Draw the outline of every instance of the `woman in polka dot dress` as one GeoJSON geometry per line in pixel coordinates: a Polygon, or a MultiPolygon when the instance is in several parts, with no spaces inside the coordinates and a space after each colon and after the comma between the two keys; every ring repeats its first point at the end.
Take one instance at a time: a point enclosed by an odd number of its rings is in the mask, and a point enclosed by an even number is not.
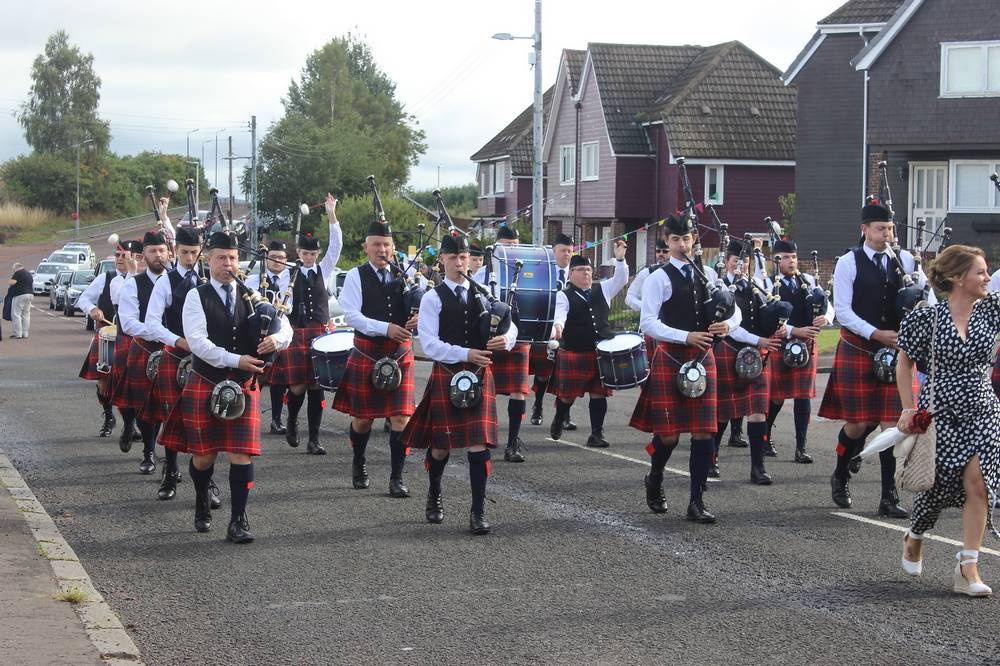
{"type": "MultiPolygon", "coordinates": [[[[996,337],[1000,331],[1000,293],[988,293],[989,274],[982,249],[959,245],[946,248],[936,259],[929,273],[930,282],[947,297],[936,305],[912,311],[901,324],[898,339],[900,351],[897,369],[897,380],[904,409],[899,421],[900,430],[909,430],[916,412],[911,386],[915,363],[924,371],[931,363],[931,347],[935,328],[933,368],[928,382],[933,384],[934,411],[941,414],[934,419],[937,434],[935,481],[932,489],[916,495],[909,532],[904,536],[903,570],[914,577],[922,572],[922,536],[934,526],[943,507],[962,507],[963,544],[954,573],[954,592],[972,596],[991,596],[992,590],[982,582],[978,569],[979,550],[986,527],[998,538],[990,510],[1000,489],[1000,404],[990,382],[996,337]]],[[[930,409],[928,392],[921,390],[918,405],[922,409],[930,409]]]]}

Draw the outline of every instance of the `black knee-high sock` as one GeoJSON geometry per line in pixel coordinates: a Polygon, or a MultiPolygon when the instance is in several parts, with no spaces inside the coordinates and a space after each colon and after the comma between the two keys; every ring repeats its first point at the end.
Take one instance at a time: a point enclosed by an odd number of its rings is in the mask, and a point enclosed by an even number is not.
{"type": "Polygon", "coordinates": [[[842,480],[846,480],[849,476],[849,465],[850,461],[863,448],[864,438],[858,439],[852,438],[847,435],[843,427],[838,436],[838,444],[836,448],[837,456],[835,475],[842,480]]]}
{"type": "Polygon", "coordinates": [[[490,470],[490,450],[485,450],[476,452],[468,452],[468,456],[470,480],[472,499],[472,511],[476,513],[482,513],[484,509],[484,503],[487,480],[490,470]]]}
{"type": "Polygon", "coordinates": [[[359,433],[355,431],[352,424],[349,428],[349,437],[352,447],[354,462],[359,464],[365,460],[365,455],[369,439],[371,434],[371,430],[365,433],[359,433]]]}
{"type": "Polygon", "coordinates": [[[284,395],[287,388],[286,386],[278,386],[272,385],[269,387],[270,395],[270,400],[272,416],[272,420],[280,420],[283,409],[284,395]]]}
{"type": "Polygon", "coordinates": [[[128,408],[119,408],[119,412],[122,418],[123,424],[123,432],[129,433],[135,424],[135,410],[128,408]]]}
{"type": "Polygon", "coordinates": [[[204,470],[199,470],[194,466],[193,458],[189,460],[189,474],[194,484],[196,493],[203,496],[207,495],[209,487],[214,471],[214,464],[204,470]]]}
{"type": "Polygon", "coordinates": [[[654,435],[650,442],[646,448],[651,460],[651,469],[650,476],[652,481],[656,483],[661,483],[663,478],[663,471],[676,445],[672,446],[666,445],[658,435],[654,435]]]}
{"type": "Polygon", "coordinates": [[[525,411],[526,403],[525,399],[515,399],[511,398],[508,402],[507,410],[509,422],[509,428],[507,446],[511,447],[518,438],[520,429],[525,411]]]}
{"type": "Polygon", "coordinates": [[[165,455],[165,465],[167,474],[176,474],[179,472],[178,465],[178,454],[176,450],[164,447],[165,455]]]}
{"type": "Polygon", "coordinates": [[[564,403],[558,396],[555,400],[555,411],[554,422],[560,422],[564,421],[569,412],[571,405],[564,403]]]}
{"type": "Polygon", "coordinates": [[[757,422],[749,421],[747,424],[747,433],[749,442],[751,458],[751,463],[754,468],[764,469],[764,450],[766,443],[765,439],[767,428],[766,422],[757,422]]]}
{"type": "Polygon", "coordinates": [[[229,479],[231,496],[231,522],[238,520],[245,512],[250,489],[253,487],[254,475],[254,467],[253,462],[245,465],[231,464],[230,467],[229,479]]]}
{"type": "Polygon", "coordinates": [[[894,454],[894,446],[882,451],[879,454],[881,474],[881,499],[896,499],[894,475],[896,470],[896,460],[894,454]]]}
{"type": "Polygon", "coordinates": [[[720,450],[721,444],[725,432],[729,422],[723,421],[717,423],[717,431],[714,437],[714,452],[717,456],[720,450]]]}
{"type": "Polygon", "coordinates": [[[774,423],[784,404],[784,401],[778,402],[772,402],[769,403],[768,412],[766,418],[766,437],[768,442],[770,442],[772,438],[771,436],[774,423]]]}
{"type": "Polygon", "coordinates": [[[390,430],[389,442],[391,461],[391,469],[390,478],[398,479],[402,478],[405,461],[407,452],[405,443],[402,440],[402,431],[398,431],[390,430]]]}
{"type": "Polygon", "coordinates": [[[106,414],[110,411],[111,407],[111,403],[107,396],[102,393],[100,385],[98,385],[96,389],[96,393],[97,399],[106,414]]]}
{"type": "Polygon", "coordinates": [[[428,450],[427,468],[429,476],[429,486],[428,493],[431,495],[436,495],[441,493],[441,482],[444,471],[449,459],[450,455],[440,460],[430,455],[430,450],[428,450]]]}
{"type": "Polygon", "coordinates": [[[807,398],[794,398],[793,409],[796,435],[796,448],[800,450],[805,447],[811,411],[811,400],[807,398]]]}
{"type": "Polygon", "coordinates": [[[534,384],[533,388],[534,394],[534,408],[537,409],[541,408],[545,397],[549,380],[548,378],[539,378],[537,375],[534,380],[534,384]]]}
{"type": "Polygon", "coordinates": [[[299,394],[289,391],[288,394],[288,423],[294,423],[297,421],[299,412],[305,400],[306,395],[305,393],[299,394]]]}
{"type": "Polygon", "coordinates": [[[318,435],[322,419],[324,404],[324,389],[311,389],[307,391],[308,395],[307,416],[309,436],[314,437],[318,435]]]}
{"type": "Polygon", "coordinates": [[[135,420],[143,439],[143,451],[144,455],[152,455],[155,451],[156,424],[136,418],[135,420]]]}
{"type": "Polygon", "coordinates": [[[607,399],[603,397],[597,398],[591,397],[588,404],[590,416],[592,434],[595,435],[602,432],[608,405],[607,399]]]}
{"type": "Polygon", "coordinates": [[[735,438],[742,434],[743,430],[743,423],[744,419],[741,415],[741,417],[737,417],[730,420],[731,430],[731,438],[735,438]]]}
{"type": "Polygon", "coordinates": [[[701,501],[704,486],[707,482],[709,469],[711,465],[711,458],[714,444],[712,439],[698,439],[692,438],[689,463],[690,481],[690,502],[701,501]]]}

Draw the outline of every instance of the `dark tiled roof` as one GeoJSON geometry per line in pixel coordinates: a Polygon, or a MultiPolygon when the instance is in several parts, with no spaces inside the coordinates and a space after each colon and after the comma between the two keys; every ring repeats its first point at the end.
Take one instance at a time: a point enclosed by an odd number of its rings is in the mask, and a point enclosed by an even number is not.
{"type": "Polygon", "coordinates": [[[571,90],[573,94],[576,94],[581,72],[586,58],[586,50],[564,49],[563,52],[565,56],[568,67],[568,73],[571,90]]]}
{"type": "Polygon", "coordinates": [[[853,24],[883,23],[889,20],[904,0],[850,0],[832,13],[818,22],[819,25],[853,24]]]}

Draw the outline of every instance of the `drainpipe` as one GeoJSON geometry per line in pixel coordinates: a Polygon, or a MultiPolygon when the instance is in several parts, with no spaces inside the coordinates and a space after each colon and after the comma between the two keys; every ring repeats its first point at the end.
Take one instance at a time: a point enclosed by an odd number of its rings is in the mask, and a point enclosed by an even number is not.
{"type": "MultiPolygon", "coordinates": [[[[861,201],[863,202],[868,192],[868,173],[867,168],[869,155],[868,154],[868,141],[867,132],[868,128],[869,84],[869,71],[864,69],[863,108],[862,149],[862,193],[861,201]]],[[[859,35],[864,42],[864,46],[867,47],[868,41],[865,37],[863,28],[859,28],[859,35]]]]}

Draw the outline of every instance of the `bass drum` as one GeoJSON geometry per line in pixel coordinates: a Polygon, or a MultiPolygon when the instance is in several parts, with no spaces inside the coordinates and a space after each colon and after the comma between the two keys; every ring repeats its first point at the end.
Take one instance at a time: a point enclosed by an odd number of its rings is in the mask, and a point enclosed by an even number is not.
{"type": "Polygon", "coordinates": [[[506,301],[508,288],[515,269],[515,262],[519,260],[523,263],[518,278],[514,304],[517,314],[518,340],[546,344],[551,337],[558,279],[558,271],[552,249],[548,247],[529,245],[516,245],[506,246],[497,244],[495,248],[491,270],[499,289],[499,299],[506,301]]]}

